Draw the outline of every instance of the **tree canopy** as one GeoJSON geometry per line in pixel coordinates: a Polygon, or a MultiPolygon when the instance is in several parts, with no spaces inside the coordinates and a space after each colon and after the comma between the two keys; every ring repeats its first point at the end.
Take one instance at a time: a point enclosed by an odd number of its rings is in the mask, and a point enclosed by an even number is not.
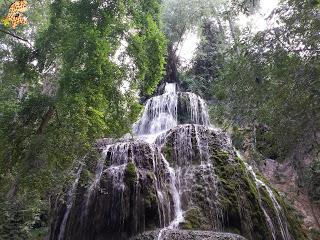
{"type": "Polygon", "coordinates": [[[0,159],[0,196],[1,226],[0,237],[17,239],[21,236],[32,236],[30,230],[43,221],[43,211],[47,212],[52,197],[59,192],[72,170],[83,158],[98,138],[120,136],[129,131],[132,124],[136,119],[141,109],[136,93],[151,94],[162,76],[165,60],[166,40],[160,29],[159,16],[160,6],[158,0],[124,1],[88,1],[84,0],[72,1],[58,0],[54,1],[30,1],[30,10],[25,13],[29,19],[29,26],[18,26],[15,30],[2,25],[0,34],[1,48],[0,135],[1,140],[0,159]],[[15,225],[18,220],[19,230],[15,225]],[[14,33],[15,37],[6,32],[14,33]]]}

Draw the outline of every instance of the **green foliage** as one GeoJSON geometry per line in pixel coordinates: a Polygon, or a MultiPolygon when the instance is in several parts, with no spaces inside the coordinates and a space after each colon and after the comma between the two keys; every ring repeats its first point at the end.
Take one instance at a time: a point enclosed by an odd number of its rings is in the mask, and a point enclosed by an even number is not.
{"type": "Polygon", "coordinates": [[[203,23],[202,30],[202,38],[197,50],[195,58],[194,57],[192,67],[186,74],[186,79],[182,81],[182,86],[186,89],[198,94],[204,98],[209,99],[212,95],[212,87],[215,80],[218,76],[219,70],[222,65],[222,60],[223,58],[221,53],[222,47],[222,35],[214,22],[208,20],[203,23]]]}
{"type": "Polygon", "coordinates": [[[319,99],[318,89],[319,83],[319,59],[316,55],[316,45],[320,43],[313,36],[320,28],[319,20],[315,16],[315,9],[304,1],[289,1],[277,10],[274,17],[281,16],[282,25],[276,28],[272,28],[259,33],[254,36],[244,35],[236,48],[231,48],[225,56],[225,61],[219,77],[213,88],[216,98],[221,99],[221,93],[228,98],[220,100],[220,104],[227,106],[225,116],[229,116],[229,121],[233,124],[243,127],[248,125],[251,129],[255,147],[266,156],[276,158],[280,160],[285,158],[298,144],[319,128],[320,120],[318,105],[319,99]],[[259,126],[264,126],[265,130],[259,132],[259,126]],[[302,23],[295,20],[301,17],[302,23]]]}
{"type": "Polygon", "coordinates": [[[316,240],[320,238],[320,231],[315,229],[311,229],[309,236],[310,239],[312,240],[316,240]]]}
{"type": "Polygon", "coordinates": [[[36,225],[41,226],[42,222],[43,215],[42,209],[46,208],[44,207],[43,202],[39,201],[34,201],[34,199],[37,199],[36,192],[28,192],[24,192],[23,195],[16,195],[16,199],[9,202],[7,199],[8,198],[1,193],[0,200],[0,226],[1,238],[6,239],[35,239],[31,237],[30,232],[36,225]]]}
{"type": "Polygon", "coordinates": [[[0,239],[10,232],[10,239],[20,239],[20,235],[24,235],[23,239],[36,239],[44,234],[46,224],[39,224],[37,218],[50,207],[49,200],[63,190],[64,185],[73,169],[88,151],[97,138],[104,137],[116,137],[129,132],[141,109],[137,95],[139,91],[143,94],[150,95],[160,80],[164,70],[166,43],[164,36],[159,29],[159,17],[160,5],[158,0],[120,1],[88,1],[84,0],[74,1],[54,0],[56,1],[29,1],[31,8],[27,13],[31,24],[25,29],[17,29],[16,34],[27,39],[32,45],[14,38],[1,32],[0,37],[1,48],[0,53],[0,145],[0,187],[1,191],[0,202],[6,203],[1,206],[1,217],[0,225],[9,227],[6,231],[0,231],[0,239]],[[32,193],[32,198],[26,193],[32,193]]]}
{"type": "Polygon", "coordinates": [[[213,16],[217,17],[218,13],[218,9],[228,2],[224,0],[210,0],[206,1],[198,0],[182,0],[178,1],[174,0],[164,0],[163,3],[162,19],[163,23],[163,30],[167,37],[171,43],[178,43],[182,41],[183,35],[189,31],[201,26],[203,20],[206,19],[212,18],[213,16]]]}
{"type": "Polygon", "coordinates": [[[146,21],[148,29],[145,33],[140,33],[136,34],[130,39],[131,47],[129,48],[129,52],[134,59],[135,63],[139,70],[139,74],[138,78],[141,82],[140,87],[141,93],[147,96],[151,95],[153,91],[161,79],[164,72],[164,65],[165,61],[164,57],[164,53],[166,50],[166,44],[164,36],[162,32],[158,28],[157,23],[153,19],[151,15],[146,15],[146,21]]]}

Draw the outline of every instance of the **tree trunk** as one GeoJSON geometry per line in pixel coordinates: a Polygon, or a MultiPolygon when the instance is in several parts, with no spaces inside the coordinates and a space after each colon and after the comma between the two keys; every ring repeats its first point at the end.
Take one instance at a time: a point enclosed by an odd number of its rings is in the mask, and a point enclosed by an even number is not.
{"type": "Polygon", "coordinates": [[[166,68],[166,73],[164,79],[165,82],[174,83],[179,83],[178,70],[178,58],[173,48],[173,44],[171,42],[168,46],[168,54],[166,68]]]}
{"type": "Polygon", "coordinates": [[[36,133],[38,135],[39,135],[43,134],[48,125],[50,120],[54,114],[55,108],[54,106],[50,106],[48,110],[44,115],[42,118],[42,120],[38,129],[36,133]]]}

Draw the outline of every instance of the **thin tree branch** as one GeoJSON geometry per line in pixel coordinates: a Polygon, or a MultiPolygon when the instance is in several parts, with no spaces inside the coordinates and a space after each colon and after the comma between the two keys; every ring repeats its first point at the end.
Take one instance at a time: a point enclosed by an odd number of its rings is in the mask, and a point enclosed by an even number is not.
{"type": "Polygon", "coordinates": [[[28,40],[21,37],[9,31],[4,30],[0,28],[0,32],[2,32],[15,38],[25,42],[29,44],[31,46],[32,46],[30,42],[28,40]]]}

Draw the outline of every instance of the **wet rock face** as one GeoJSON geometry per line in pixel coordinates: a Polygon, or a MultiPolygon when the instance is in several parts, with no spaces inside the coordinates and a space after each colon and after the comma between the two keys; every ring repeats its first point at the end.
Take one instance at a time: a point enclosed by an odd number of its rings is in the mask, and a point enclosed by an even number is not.
{"type": "Polygon", "coordinates": [[[219,179],[215,172],[214,165],[211,158],[214,149],[226,153],[233,151],[227,143],[224,135],[215,130],[211,130],[206,127],[198,125],[180,125],[168,133],[165,143],[161,149],[169,163],[177,169],[179,184],[179,191],[181,196],[182,206],[186,216],[186,221],[182,225],[183,228],[190,229],[208,229],[221,230],[223,223],[223,217],[222,207],[219,201],[219,179]]]}
{"type": "MultiPolygon", "coordinates": [[[[291,226],[287,222],[291,219],[284,203],[279,195],[275,193],[252,171],[245,164],[236,154],[227,135],[221,131],[198,125],[180,125],[168,132],[165,142],[162,147],[162,151],[165,157],[176,170],[179,180],[179,188],[185,219],[179,226],[183,229],[196,229],[220,231],[234,232],[242,235],[249,239],[261,240],[270,239],[296,239],[290,234],[295,235],[295,226],[291,226]]],[[[299,239],[303,239],[302,234],[299,239]]]]}
{"type": "Polygon", "coordinates": [[[158,228],[168,224],[171,219],[171,212],[170,205],[171,197],[166,184],[166,174],[161,157],[160,152],[148,144],[141,142],[128,142],[109,145],[104,148],[103,158],[97,160],[95,173],[85,168],[82,172],[80,178],[80,183],[76,187],[72,201],[73,201],[68,219],[64,227],[63,220],[67,208],[65,204],[70,196],[66,196],[64,203],[62,200],[56,209],[56,217],[52,223],[50,239],[98,239],[102,237],[105,239],[128,239],[128,237],[145,230],[158,228]],[[161,192],[164,201],[168,203],[160,206],[157,191],[161,192]],[[94,180],[89,178],[86,183],[86,175],[90,175],[94,178],[94,174],[96,175],[94,180]],[[61,236],[62,229],[65,233],[61,236]]]}
{"type": "MultiPolygon", "coordinates": [[[[181,125],[167,132],[162,148],[140,141],[122,142],[101,146],[103,150],[102,157],[95,160],[95,164],[91,164],[92,158],[84,168],[79,177],[79,183],[75,187],[71,201],[74,204],[67,206],[71,196],[67,196],[56,207],[56,216],[52,224],[50,240],[75,239],[127,239],[145,231],[158,229],[168,225],[174,219],[174,201],[170,187],[171,181],[168,169],[165,165],[162,155],[176,171],[176,183],[181,199],[181,207],[184,213],[184,220],[178,228],[190,230],[224,231],[237,233],[251,240],[270,240],[274,239],[269,223],[264,211],[268,213],[273,226],[275,239],[296,239],[294,238],[283,238],[279,226],[278,217],[273,204],[265,188],[257,189],[254,179],[242,161],[236,155],[227,136],[221,131],[198,125],[181,125]],[[69,207],[69,214],[66,219],[66,212],[69,207]],[[63,238],[61,234],[63,229],[63,238]]],[[[168,230],[163,233],[162,239],[202,239],[192,231],[175,232],[168,230]]],[[[242,239],[226,234],[219,237],[215,235],[203,239],[242,239]]],[[[282,209],[286,211],[284,204],[282,209]]]]}
{"type": "MultiPolygon", "coordinates": [[[[245,238],[239,235],[232,234],[228,233],[222,233],[206,231],[196,231],[176,230],[167,230],[162,239],[165,240],[246,240],[245,238]]],[[[158,233],[156,232],[148,232],[150,233],[143,234],[133,238],[130,240],[152,240],[156,239],[158,233]]]]}
{"type": "Polygon", "coordinates": [[[206,105],[204,101],[198,96],[192,93],[188,92],[180,92],[176,95],[178,95],[177,108],[177,120],[179,124],[193,124],[208,125],[210,124],[209,117],[206,110],[206,105]]]}

